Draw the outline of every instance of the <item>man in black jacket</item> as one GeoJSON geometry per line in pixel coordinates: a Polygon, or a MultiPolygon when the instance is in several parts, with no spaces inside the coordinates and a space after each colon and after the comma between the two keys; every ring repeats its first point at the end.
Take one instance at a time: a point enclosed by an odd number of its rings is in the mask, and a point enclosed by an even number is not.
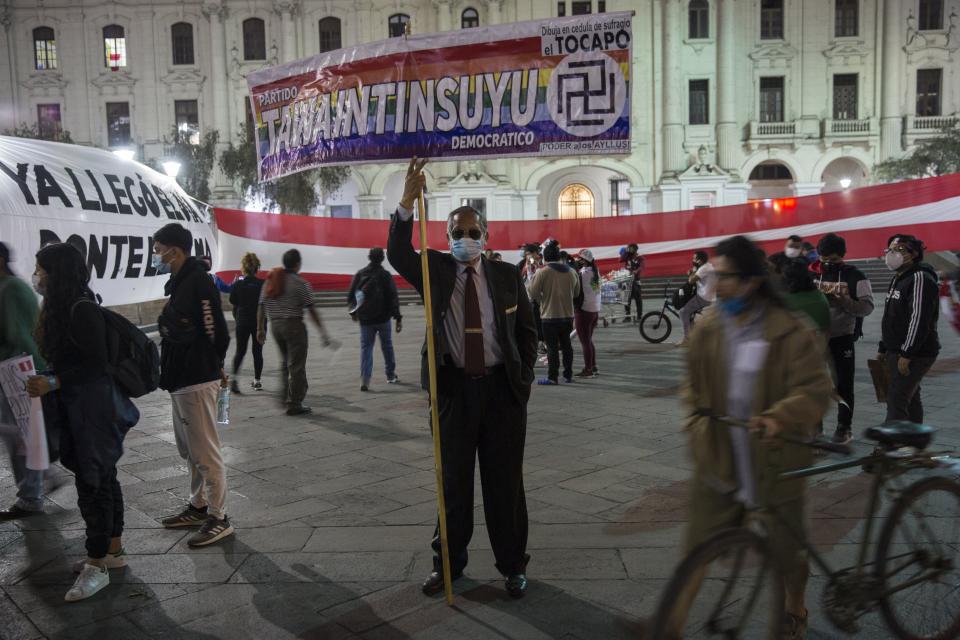
{"type": "Polygon", "coordinates": [[[152,260],[158,274],[173,273],[164,289],[169,298],[158,320],[161,342],[161,372],[160,387],[171,393],[175,440],[181,457],[188,461],[191,474],[191,498],[182,513],[163,519],[162,524],[168,528],[200,526],[200,530],[187,540],[190,547],[203,547],[233,534],[233,528],[225,512],[225,501],[227,493],[226,474],[216,427],[216,407],[219,388],[226,385],[223,363],[230,340],[228,329],[222,310],[220,294],[201,262],[190,256],[192,237],[190,231],[178,224],[172,222],[155,233],[152,260]]]}
{"type": "Polygon", "coordinates": [[[358,272],[354,277],[348,295],[348,301],[353,319],[361,324],[361,391],[368,391],[373,369],[373,349],[377,336],[380,336],[381,348],[385,362],[387,382],[394,385],[400,380],[396,374],[396,363],[391,334],[391,317],[396,319],[396,332],[402,332],[402,322],[396,285],[391,274],[381,266],[386,256],[382,247],[373,247],[368,254],[369,264],[358,272]]]}
{"type": "Polygon", "coordinates": [[[820,274],[817,285],[826,296],[830,306],[831,323],[828,336],[828,351],[833,364],[833,372],[836,389],[843,402],[838,404],[838,419],[833,438],[835,442],[846,443],[852,440],[852,422],[855,403],[854,387],[855,367],[855,343],[862,335],[863,319],[874,311],[874,304],[871,283],[857,267],[844,261],[846,246],[844,238],[834,233],[828,233],[819,240],[817,249],[820,259],[820,274]]]}
{"type": "MultiPolygon", "coordinates": [[[[506,588],[511,597],[523,597],[527,584],[525,573],[528,523],[522,473],[528,399],[534,375],[537,340],[532,308],[518,270],[512,265],[484,260],[481,254],[487,235],[486,219],[471,207],[460,207],[448,216],[448,239],[452,254],[429,250],[434,336],[437,348],[437,389],[451,572],[453,579],[460,578],[468,560],[467,549],[473,530],[474,463],[478,453],[486,523],[498,570],[506,577],[506,588]]],[[[413,206],[425,184],[424,161],[410,161],[401,202],[392,219],[388,241],[388,257],[394,269],[422,294],[423,286],[420,257],[412,246],[413,206]]],[[[438,532],[433,538],[434,570],[421,586],[424,593],[433,594],[444,590],[438,532]]],[[[428,370],[425,346],[423,350],[422,379],[426,388],[428,370]]]]}
{"type": "Polygon", "coordinates": [[[906,420],[921,424],[923,417],[920,384],[923,377],[935,361],[940,349],[937,327],[939,312],[939,298],[936,273],[929,265],[922,263],[924,244],[912,235],[898,234],[889,239],[885,257],[886,264],[895,274],[890,283],[882,320],[882,339],[879,346],[879,357],[885,359],[890,379],[887,396],[887,421],[906,420]]]}

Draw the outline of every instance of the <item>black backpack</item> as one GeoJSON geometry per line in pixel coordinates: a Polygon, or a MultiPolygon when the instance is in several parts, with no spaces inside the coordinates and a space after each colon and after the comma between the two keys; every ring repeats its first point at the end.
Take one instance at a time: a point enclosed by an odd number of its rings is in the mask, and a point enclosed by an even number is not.
{"type": "MultiPolygon", "coordinates": [[[[97,305],[104,318],[106,326],[108,361],[107,371],[127,397],[137,398],[152,392],[158,388],[160,377],[160,357],[158,347],[144,332],[123,316],[109,309],[97,305]]],[[[91,300],[79,300],[74,306],[82,302],[96,303],[91,300]]]]}

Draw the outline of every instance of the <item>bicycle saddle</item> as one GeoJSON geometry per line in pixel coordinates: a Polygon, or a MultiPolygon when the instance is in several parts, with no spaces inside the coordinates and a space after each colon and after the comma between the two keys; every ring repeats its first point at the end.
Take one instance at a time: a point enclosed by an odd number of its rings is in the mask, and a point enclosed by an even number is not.
{"type": "Polygon", "coordinates": [[[865,433],[866,437],[886,447],[895,448],[905,446],[912,447],[923,450],[929,445],[936,430],[931,426],[904,421],[899,421],[868,428],[865,433]]]}

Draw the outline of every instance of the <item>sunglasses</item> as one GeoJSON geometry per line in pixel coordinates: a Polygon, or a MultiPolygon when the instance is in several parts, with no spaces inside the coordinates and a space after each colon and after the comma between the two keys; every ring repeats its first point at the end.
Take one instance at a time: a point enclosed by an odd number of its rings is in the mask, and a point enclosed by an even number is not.
{"type": "Polygon", "coordinates": [[[465,235],[474,240],[478,241],[482,238],[483,234],[482,230],[478,228],[473,228],[467,231],[457,228],[450,231],[450,236],[455,240],[459,240],[463,239],[465,235]]]}

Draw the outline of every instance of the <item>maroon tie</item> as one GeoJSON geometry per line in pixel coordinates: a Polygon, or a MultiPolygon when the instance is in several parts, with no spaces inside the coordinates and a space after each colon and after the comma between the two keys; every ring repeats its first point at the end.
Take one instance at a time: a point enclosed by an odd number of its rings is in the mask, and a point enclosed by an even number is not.
{"type": "Polygon", "coordinates": [[[475,271],[473,267],[467,267],[465,271],[467,275],[464,293],[464,371],[467,376],[483,376],[485,372],[483,332],[478,294],[474,277],[475,271]]]}

